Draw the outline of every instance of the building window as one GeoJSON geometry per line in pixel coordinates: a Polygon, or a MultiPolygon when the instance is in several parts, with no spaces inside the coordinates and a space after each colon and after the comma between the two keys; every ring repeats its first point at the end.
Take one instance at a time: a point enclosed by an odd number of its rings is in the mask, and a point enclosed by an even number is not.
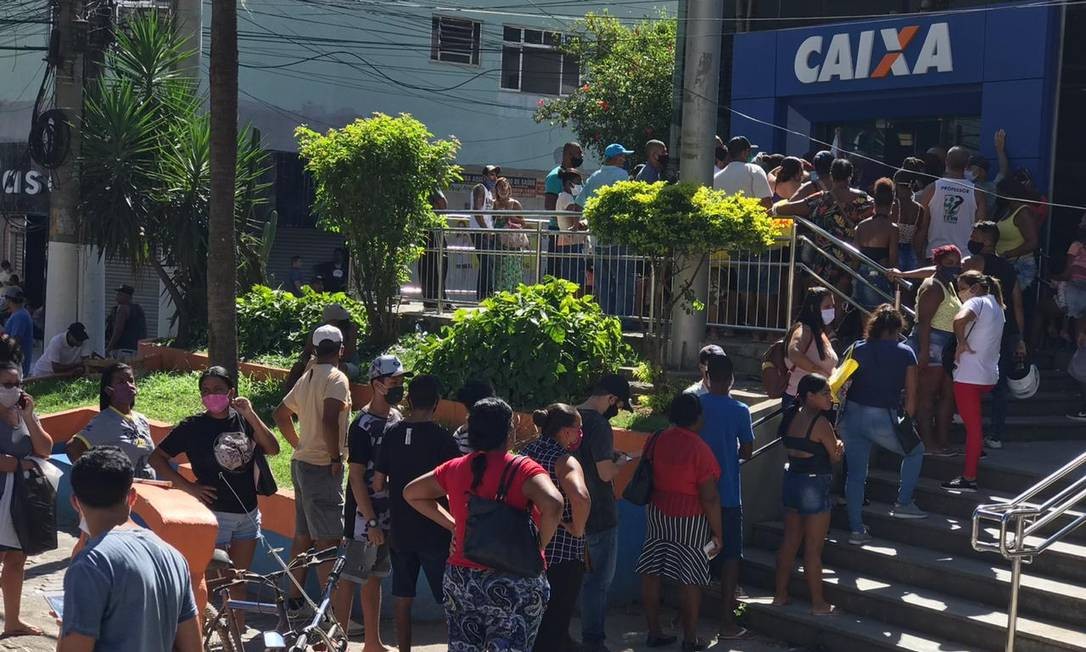
{"type": "Polygon", "coordinates": [[[560,52],[559,48],[563,37],[560,33],[506,26],[503,33],[502,67],[501,88],[542,95],[564,95],[573,91],[579,84],[579,63],[576,57],[560,52]]]}
{"type": "Polygon", "coordinates": [[[480,37],[481,23],[469,20],[439,16],[433,16],[432,21],[431,50],[430,60],[475,65],[479,65],[480,37]]]}

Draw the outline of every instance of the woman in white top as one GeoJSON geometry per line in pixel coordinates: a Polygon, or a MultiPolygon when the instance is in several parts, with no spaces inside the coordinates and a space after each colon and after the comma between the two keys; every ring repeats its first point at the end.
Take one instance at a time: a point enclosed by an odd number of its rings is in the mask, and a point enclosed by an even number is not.
{"type": "Polygon", "coordinates": [[[954,320],[954,329],[957,340],[953,385],[956,404],[966,430],[966,457],[963,475],[942,485],[945,489],[976,492],[977,469],[982,449],[982,425],[981,398],[993,389],[999,378],[998,363],[1005,317],[1002,290],[997,278],[974,271],[967,271],[958,276],[957,287],[962,306],[954,320]]]}
{"type": "Polygon", "coordinates": [[[826,287],[817,286],[807,289],[801,305],[797,322],[793,325],[785,339],[787,355],[786,363],[790,370],[789,382],[782,399],[782,407],[787,409],[795,405],[799,380],[808,374],[817,373],[828,377],[837,365],[838,357],[829,338],[829,329],[836,316],[834,295],[826,287]]]}

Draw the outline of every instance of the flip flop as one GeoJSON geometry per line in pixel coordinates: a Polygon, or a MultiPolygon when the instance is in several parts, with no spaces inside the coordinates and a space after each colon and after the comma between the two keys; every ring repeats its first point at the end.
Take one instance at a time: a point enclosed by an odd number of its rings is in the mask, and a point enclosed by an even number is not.
{"type": "Polygon", "coordinates": [[[825,612],[821,612],[813,610],[810,611],[811,615],[818,617],[830,617],[838,615],[838,610],[835,606],[831,606],[830,610],[825,612]]]}
{"type": "Polygon", "coordinates": [[[718,639],[723,640],[742,640],[747,638],[752,634],[749,630],[741,627],[738,632],[732,635],[720,634],[718,635],[718,639]]]}
{"type": "Polygon", "coordinates": [[[29,627],[20,628],[0,633],[0,640],[9,638],[29,636],[44,636],[44,632],[42,629],[32,626],[27,626],[29,627]]]}

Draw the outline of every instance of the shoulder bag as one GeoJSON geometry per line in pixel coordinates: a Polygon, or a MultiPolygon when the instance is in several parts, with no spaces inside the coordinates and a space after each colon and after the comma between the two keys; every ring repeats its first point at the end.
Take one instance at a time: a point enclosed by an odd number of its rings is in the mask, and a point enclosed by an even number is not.
{"type": "Polygon", "coordinates": [[[464,542],[464,556],[469,560],[500,572],[525,577],[537,577],[543,572],[544,566],[537,532],[531,518],[530,507],[526,510],[519,509],[506,502],[510,485],[517,472],[527,458],[517,455],[503,470],[494,499],[488,499],[470,492],[468,498],[468,513],[464,542]]]}
{"type": "Polygon", "coordinates": [[[644,454],[638,464],[630,481],[625,488],[622,495],[623,499],[637,506],[645,506],[650,502],[653,490],[653,466],[651,455],[656,442],[662,431],[658,431],[652,435],[645,448],[644,454]]]}

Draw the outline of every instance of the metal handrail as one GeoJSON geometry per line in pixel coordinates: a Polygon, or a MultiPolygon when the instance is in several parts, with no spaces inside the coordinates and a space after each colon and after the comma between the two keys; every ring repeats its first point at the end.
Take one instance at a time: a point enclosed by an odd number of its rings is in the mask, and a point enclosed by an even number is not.
{"type": "Polygon", "coordinates": [[[1026,538],[1037,536],[1043,528],[1066,515],[1073,507],[1086,500],[1086,475],[1078,478],[1039,505],[1030,502],[1055,485],[1086,466],[1086,453],[1083,453],[1009,502],[977,506],[973,513],[971,542],[972,548],[978,552],[994,551],[1012,562],[1011,592],[1008,615],[1006,652],[1013,652],[1018,608],[1018,597],[1021,580],[1021,565],[1032,561],[1032,557],[1042,553],[1071,532],[1086,523],[1086,514],[1079,514],[1070,522],[1048,537],[1028,543],[1026,538]],[[997,525],[999,529],[998,541],[980,541],[983,522],[997,525]]]}
{"type": "MultiPolygon", "coordinates": [[[[889,269],[862,253],[858,248],[851,244],[841,240],[807,219],[799,217],[791,217],[796,224],[801,224],[806,228],[808,228],[821,237],[825,238],[835,245],[844,250],[864,263],[885,275],[889,274],[889,269]]],[[[912,283],[905,279],[899,277],[895,282],[908,290],[912,290],[912,283]]]]}
{"type": "MultiPolygon", "coordinates": [[[[783,441],[778,435],[778,437],[754,451],[749,459],[745,460],[740,460],[740,467],[744,464],[752,461],[772,448],[783,441]]],[[[784,413],[785,409],[782,405],[769,414],[758,418],[751,425],[752,430],[767,422],[771,419],[784,413]]]]}
{"type": "MultiPolygon", "coordinates": [[[[896,288],[895,295],[892,297],[873,284],[851,267],[838,259],[830,253],[826,251],[809,238],[801,235],[797,236],[797,240],[809,245],[821,254],[835,266],[857,281],[866,285],[888,301],[893,304],[896,309],[903,311],[915,319],[915,312],[910,308],[901,304],[900,287],[896,288]]],[[[812,270],[804,263],[799,263],[800,267],[826,287],[830,289],[841,298],[866,314],[870,314],[870,310],[862,306],[851,297],[842,292],[831,283],[812,270]]]]}

